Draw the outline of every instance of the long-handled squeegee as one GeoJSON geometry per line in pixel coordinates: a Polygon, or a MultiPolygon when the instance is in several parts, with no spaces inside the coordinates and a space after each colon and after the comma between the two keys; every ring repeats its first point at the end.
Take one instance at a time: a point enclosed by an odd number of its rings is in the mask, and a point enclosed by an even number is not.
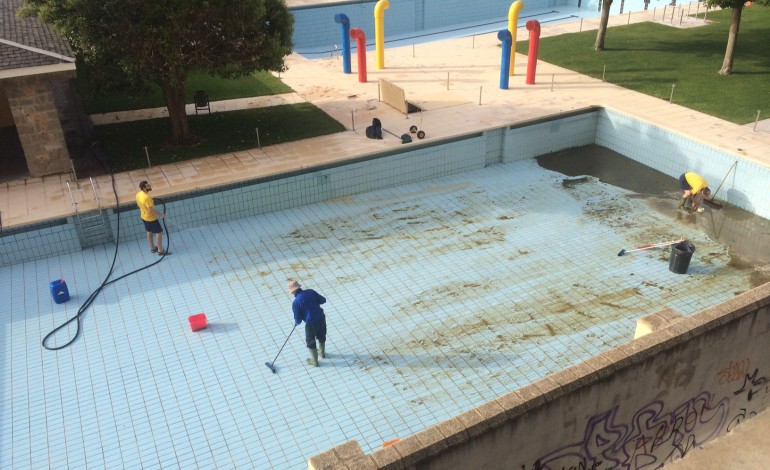
{"type": "Polygon", "coordinates": [[[265,365],[275,374],[277,371],[274,364],[281,352],[284,347],[287,343],[293,332],[296,328],[296,324],[287,337],[286,340],[279,350],[278,353],[275,358],[272,362],[265,362],[265,365]]]}

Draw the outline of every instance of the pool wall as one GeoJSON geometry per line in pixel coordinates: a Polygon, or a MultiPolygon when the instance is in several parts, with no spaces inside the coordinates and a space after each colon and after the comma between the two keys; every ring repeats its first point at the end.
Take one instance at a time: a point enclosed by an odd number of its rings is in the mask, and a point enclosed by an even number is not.
{"type": "MultiPolygon", "coordinates": [[[[673,177],[689,169],[703,174],[714,190],[738,157],[724,151],[605,108],[589,108],[571,113],[438,141],[414,143],[404,150],[400,147],[392,151],[362,156],[358,159],[332,165],[314,167],[272,178],[257,179],[163,198],[173,222],[168,229],[173,233],[183,230],[309,204],[334,198],[465,172],[496,163],[517,161],[556,151],[593,144],[604,146],[673,177]]],[[[78,234],[73,216],[39,224],[3,230],[0,236],[0,265],[4,266],[78,251],[89,246],[78,234]]],[[[770,177],[770,168],[741,159],[720,190],[718,198],[766,218],[770,218],[770,193],[765,189],[770,177]]],[[[120,215],[120,241],[137,240],[146,236],[135,205],[129,204],[117,210],[109,209],[109,223],[115,239],[120,215]]]]}
{"type": "MultiPolygon", "coordinates": [[[[507,16],[512,0],[399,0],[390,2],[390,6],[385,12],[385,31],[386,41],[393,38],[418,37],[441,31],[445,32],[465,26],[507,21],[507,16]]],[[[351,27],[361,28],[365,31],[368,43],[374,44],[374,9],[377,0],[364,0],[311,6],[294,7],[290,9],[295,19],[293,42],[294,49],[301,52],[333,51],[341,46],[341,35],[339,25],[334,22],[335,15],[341,13],[348,16],[351,27]]],[[[526,5],[527,11],[545,10],[569,4],[569,0],[527,0],[526,5]]],[[[524,21],[526,14],[521,17],[524,21]]]]}
{"type": "Polygon", "coordinates": [[[496,469],[586,469],[657,468],[683,457],[694,449],[731,431],[742,422],[767,409],[769,396],[767,377],[770,365],[766,346],[770,329],[770,284],[766,284],[685,319],[669,308],[640,320],[655,326],[651,333],[612,349],[417,433],[367,456],[354,440],[309,459],[309,469],[334,468],[410,468],[451,470],[473,468],[496,469]]]}

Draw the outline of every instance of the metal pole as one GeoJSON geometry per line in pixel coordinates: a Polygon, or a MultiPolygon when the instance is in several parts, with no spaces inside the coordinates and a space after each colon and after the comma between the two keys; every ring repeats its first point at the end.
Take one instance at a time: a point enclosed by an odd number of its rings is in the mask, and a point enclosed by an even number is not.
{"type": "Polygon", "coordinates": [[[666,5],[665,7],[664,5],[663,16],[661,21],[665,21],[665,15],[667,10],[667,6],[669,5],[666,5]]]}
{"type": "Polygon", "coordinates": [[[759,120],[760,114],[761,111],[759,109],[757,112],[757,116],[755,122],[753,131],[754,130],[756,132],[757,125],[759,120]]]}
{"type": "Polygon", "coordinates": [[[413,58],[415,58],[415,44],[413,43],[412,51],[413,53],[413,58]]]}
{"type": "Polygon", "coordinates": [[[582,31],[583,17],[582,19],[581,17],[580,23],[579,32],[583,32],[582,31]]]}
{"type": "Polygon", "coordinates": [[[381,102],[381,93],[380,84],[378,81],[378,102],[381,102]]]}
{"type": "Polygon", "coordinates": [[[479,105],[481,105],[482,99],[482,91],[483,87],[481,86],[480,85],[479,98],[479,105]]]}
{"type": "Polygon", "coordinates": [[[258,149],[259,147],[261,150],[261,146],[259,132],[259,128],[255,128],[257,140],[258,149]]]}
{"type": "Polygon", "coordinates": [[[449,90],[449,82],[450,72],[447,72],[447,76],[446,89],[449,90]]]}
{"type": "Polygon", "coordinates": [[[672,84],[672,88],[669,102],[672,103],[674,91],[676,84],[672,84]]]}
{"type": "Polygon", "coordinates": [[[77,177],[74,161],[75,160],[70,159],[72,173],[78,188],[79,190],[80,188],[80,186],[79,181],[77,177]]]}
{"type": "Polygon", "coordinates": [[[627,25],[630,24],[631,12],[630,10],[628,13],[628,18],[627,25]]]}
{"type": "Polygon", "coordinates": [[[652,21],[654,22],[655,21],[656,11],[657,8],[655,7],[653,10],[653,17],[652,21]]]}
{"type": "Polygon", "coordinates": [[[143,146],[146,157],[148,165],[148,168],[152,168],[152,167],[147,146],[143,146]]]}
{"type": "Polygon", "coordinates": [[[553,91],[555,77],[555,73],[553,74],[552,74],[551,91],[553,91]]]}
{"type": "Polygon", "coordinates": [[[602,81],[604,82],[605,81],[606,65],[604,65],[602,77],[602,81]]]}
{"type": "Polygon", "coordinates": [[[476,35],[474,33],[473,38],[473,47],[471,48],[475,49],[475,39],[476,35]]]}
{"type": "Polygon", "coordinates": [[[680,15],[680,19],[679,26],[681,27],[683,20],[684,11],[682,10],[680,15]]]}
{"type": "Polygon", "coordinates": [[[351,109],[351,116],[352,130],[355,131],[354,113],[353,109],[352,111],[351,109]]]}

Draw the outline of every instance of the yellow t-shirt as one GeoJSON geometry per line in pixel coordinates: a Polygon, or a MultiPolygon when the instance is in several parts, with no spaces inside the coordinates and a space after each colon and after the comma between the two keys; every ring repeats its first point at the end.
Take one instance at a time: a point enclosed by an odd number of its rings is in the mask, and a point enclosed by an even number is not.
{"type": "Polygon", "coordinates": [[[136,196],[137,205],[140,210],[140,214],[141,218],[145,221],[150,222],[157,220],[157,218],[150,210],[150,208],[154,208],[154,203],[153,199],[149,194],[144,191],[139,191],[136,196]]]}
{"type": "Polygon", "coordinates": [[[704,178],[697,174],[692,172],[686,172],[685,175],[685,179],[692,189],[691,188],[691,193],[694,195],[698,193],[708,185],[704,178]]]}

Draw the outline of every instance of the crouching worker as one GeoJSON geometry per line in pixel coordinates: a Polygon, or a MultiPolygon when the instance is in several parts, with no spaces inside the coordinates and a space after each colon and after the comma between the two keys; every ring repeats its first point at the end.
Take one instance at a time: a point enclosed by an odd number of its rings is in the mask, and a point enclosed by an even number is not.
{"type": "Polygon", "coordinates": [[[326,303],[326,298],[311,289],[302,289],[300,284],[297,281],[293,280],[288,283],[288,291],[295,296],[292,305],[294,317],[295,327],[300,325],[304,320],[305,324],[305,336],[307,348],[310,349],[311,357],[307,359],[307,363],[312,366],[319,367],[318,357],[325,358],[325,346],[327,325],[324,312],[320,305],[326,303]],[[318,340],[318,349],[316,346],[316,340],[318,340]]]}
{"type": "Polygon", "coordinates": [[[686,209],[689,202],[689,209],[694,211],[698,209],[698,207],[704,198],[710,196],[711,192],[705,179],[696,173],[690,172],[686,172],[679,177],[680,187],[684,192],[679,207],[681,209],[686,209]]]}

